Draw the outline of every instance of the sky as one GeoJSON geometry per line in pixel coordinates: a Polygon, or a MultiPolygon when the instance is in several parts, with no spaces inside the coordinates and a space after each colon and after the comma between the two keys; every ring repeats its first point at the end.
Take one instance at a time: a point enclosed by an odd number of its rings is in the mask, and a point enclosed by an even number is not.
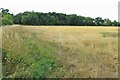
{"type": "Polygon", "coordinates": [[[118,3],[120,0],[0,0],[0,8],[1,8],[9,9],[11,11],[9,12],[15,14],[26,11],[45,12],[43,13],[52,12],[62,13],[71,14],[75,14],[83,16],[95,18],[98,17],[102,17],[103,19],[108,18],[113,21],[113,20],[117,20],[118,22],[118,3]]]}

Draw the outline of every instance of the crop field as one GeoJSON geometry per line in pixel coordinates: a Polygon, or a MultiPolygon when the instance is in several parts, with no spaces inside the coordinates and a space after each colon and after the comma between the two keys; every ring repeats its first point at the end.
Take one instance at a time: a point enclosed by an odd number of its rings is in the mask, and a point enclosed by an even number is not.
{"type": "Polygon", "coordinates": [[[3,73],[3,77],[12,78],[24,78],[22,77],[29,78],[118,78],[118,27],[109,27],[97,26],[93,27],[85,26],[20,26],[22,25],[16,26],[15,25],[11,27],[3,27],[2,32],[2,48],[3,54],[2,52],[3,63],[3,67],[2,71],[3,73]]]}

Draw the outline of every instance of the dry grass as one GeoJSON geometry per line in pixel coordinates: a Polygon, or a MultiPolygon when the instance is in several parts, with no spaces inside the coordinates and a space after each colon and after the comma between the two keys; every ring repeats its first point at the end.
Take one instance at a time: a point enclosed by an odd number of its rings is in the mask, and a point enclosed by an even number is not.
{"type": "MultiPolygon", "coordinates": [[[[117,78],[118,76],[118,37],[116,36],[112,37],[113,33],[116,35],[117,35],[118,29],[117,27],[82,27],[72,26],[74,27],[66,26],[22,26],[22,28],[23,28],[29,31],[30,32],[25,32],[26,37],[30,37],[30,34],[35,35],[37,40],[48,41],[53,43],[57,43],[55,47],[57,47],[55,51],[58,51],[53,55],[56,55],[57,60],[59,61],[60,67],[55,69],[48,77],[59,77],[74,78],[72,77],[79,78],[89,78],[87,77],[96,78],[117,78]],[[104,35],[107,37],[104,37],[102,33],[104,33],[104,35]],[[109,35],[105,33],[111,33],[109,35]]],[[[5,48],[9,49],[10,46],[11,48],[11,49],[15,46],[15,50],[20,51],[19,46],[16,46],[17,45],[22,44],[18,42],[20,38],[13,39],[12,44],[11,42],[10,42],[14,36],[12,35],[10,40],[7,39],[7,35],[5,39],[8,40],[9,44],[7,45],[2,44],[5,48]],[[14,45],[13,41],[15,41],[15,43],[14,45]]],[[[47,44],[46,42],[45,45],[47,44]]]]}

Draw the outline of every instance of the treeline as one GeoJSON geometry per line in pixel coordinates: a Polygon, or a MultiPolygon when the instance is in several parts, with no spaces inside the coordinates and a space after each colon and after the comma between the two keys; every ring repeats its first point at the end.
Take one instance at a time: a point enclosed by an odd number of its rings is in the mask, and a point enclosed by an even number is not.
{"type": "Polygon", "coordinates": [[[4,20],[4,18],[9,17],[7,18],[11,21],[8,21],[9,24],[9,22],[11,23],[25,25],[63,25],[78,26],[120,26],[120,23],[116,21],[117,20],[112,21],[109,19],[108,18],[104,19],[103,19],[100,17],[94,18],[96,19],[89,17],[79,16],[75,14],[67,15],[68,14],[59,13],[51,12],[47,13],[37,12],[31,11],[27,11],[23,13],[20,13],[16,15],[13,15],[9,13],[9,9],[7,12],[7,13],[3,11],[6,11],[6,9],[3,9],[2,11],[3,15],[4,15],[3,17],[3,25],[5,24],[6,26],[7,20],[4,20]],[[8,14],[7,15],[6,17],[4,14],[8,14]]]}

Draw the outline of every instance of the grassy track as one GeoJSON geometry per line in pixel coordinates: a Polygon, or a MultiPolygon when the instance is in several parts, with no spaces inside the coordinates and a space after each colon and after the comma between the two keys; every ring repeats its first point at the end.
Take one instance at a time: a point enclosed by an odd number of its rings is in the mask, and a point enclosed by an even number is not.
{"type": "Polygon", "coordinates": [[[71,26],[20,26],[22,27],[16,26],[18,27],[4,28],[3,29],[3,59],[3,67],[4,65],[3,72],[3,76],[6,77],[55,77],[59,77],[74,78],[72,77],[79,78],[89,78],[87,77],[96,78],[114,78],[118,77],[118,28],[116,27],[86,27],[81,26],[79,27],[75,26],[69,27],[71,26]]]}

